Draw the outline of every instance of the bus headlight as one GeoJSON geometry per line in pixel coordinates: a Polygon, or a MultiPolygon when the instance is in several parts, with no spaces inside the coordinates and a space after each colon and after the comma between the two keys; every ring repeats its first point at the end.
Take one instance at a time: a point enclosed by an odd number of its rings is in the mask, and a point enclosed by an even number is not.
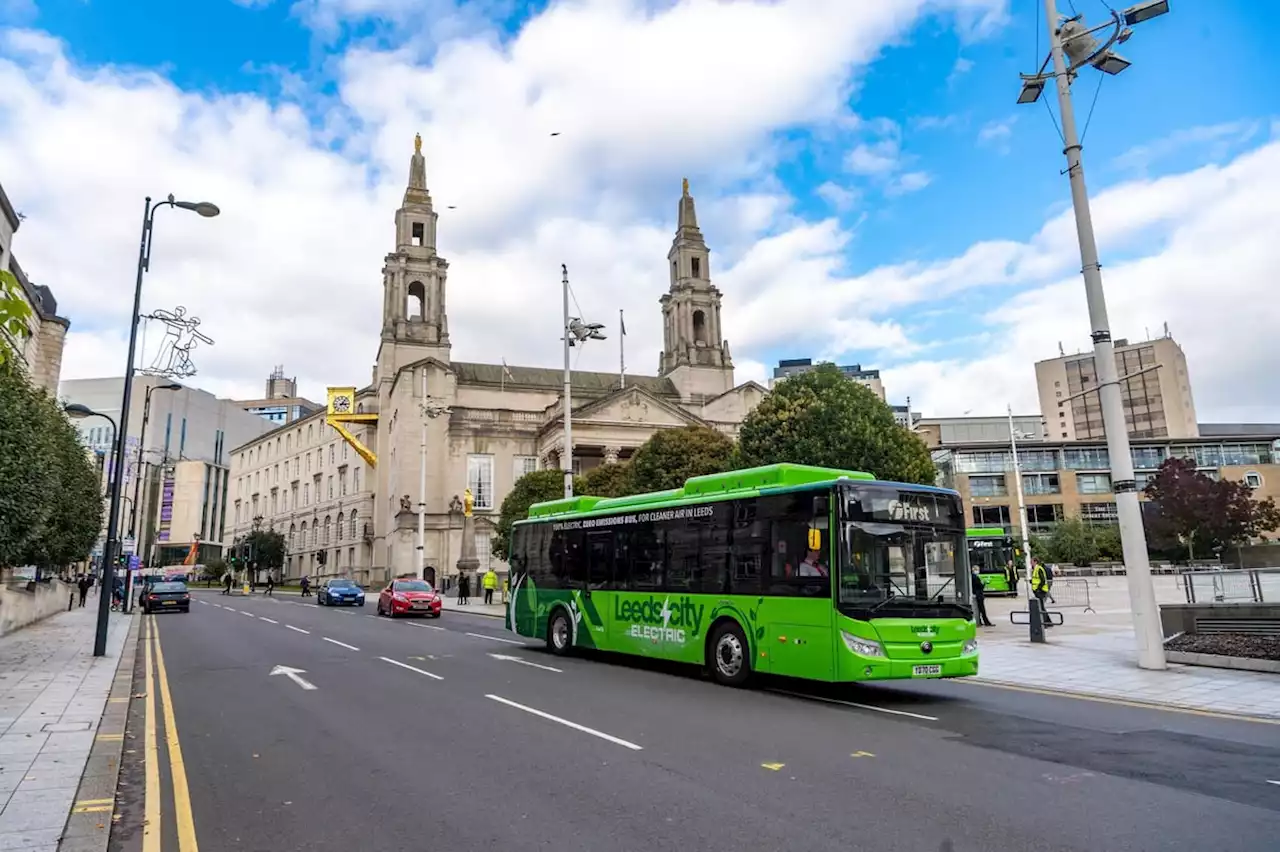
{"type": "Polygon", "coordinates": [[[978,652],[978,638],[972,638],[965,641],[962,647],[962,655],[972,655],[978,652]]]}
{"type": "Polygon", "coordinates": [[[883,647],[880,643],[860,637],[841,631],[841,635],[848,649],[855,654],[871,657],[885,657],[885,652],[883,647]]]}

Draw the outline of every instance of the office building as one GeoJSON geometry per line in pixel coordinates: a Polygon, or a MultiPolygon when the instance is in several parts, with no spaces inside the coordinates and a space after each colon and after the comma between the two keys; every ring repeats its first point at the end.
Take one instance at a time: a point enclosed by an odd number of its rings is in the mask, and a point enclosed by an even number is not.
{"type": "MultiPolygon", "coordinates": [[[[1054,523],[1065,518],[1080,518],[1089,523],[1108,524],[1117,522],[1108,451],[1104,441],[1043,440],[1020,443],[1017,449],[1030,532],[1045,532],[1054,523]]],[[[1280,497],[1280,428],[1267,433],[1240,437],[1204,437],[1178,440],[1138,438],[1132,440],[1131,453],[1140,493],[1168,457],[1192,459],[1201,471],[1213,478],[1243,481],[1252,487],[1259,498],[1280,497]]],[[[970,524],[1016,530],[1018,517],[1012,453],[1007,438],[994,441],[963,441],[935,447],[932,454],[940,472],[939,484],[960,491],[970,524]]]]}
{"type": "MultiPolygon", "coordinates": [[[[1115,340],[1115,357],[1118,377],[1130,376],[1121,382],[1125,415],[1131,438],[1195,438],[1199,434],[1185,353],[1167,332],[1162,338],[1134,343],[1122,338],[1115,340]]],[[[1080,353],[1037,362],[1035,368],[1041,412],[1046,421],[1049,434],[1056,440],[1105,440],[1097,374],[1093,355],[1080,353]]]]}
{"type": "MultiPolygon", "coordinates": [[[[326,422],[326,412],[309,415],[234,449],[232,461],[232,516],[236,535],[248,534],[256,521],[287,536],[289,554],[285,577],[348,575],[366,584],[431,568],[439,579],[454,574],[465,547],[484,568],[506,569],[489,551],[502,501],[518,478],[532,470],[560,468],[565,446],[561,368],[460,362],[452,359],[446,283],[449,265],[437,252],[437,214],[427,188],[424,157],[416,143],[402,205],[395,215],[394,250],[386,256],[382,274],[382,328],[371,383],[354,393],[331,391],[333,410],[369,417],[373,422],[346,425],[370,459],[326,422]],[[469,489],[474,499],[473,537],[464,543],[463,495],[469,489]],[[421,415],[426,398],[449,412],[429,419],[421,415]],[[420,489],[423,423],[426,427],[426,488],[420,489]],[[423,548],[418,548],[419,507],[425,528],[423,548]]],[[[686,182],[679,200],[675,235],[665,263],[655,257],[655,269],[669,271],[668,285],[657,299],[664,332],[657,375],[573,372],[573,469],[580,470],[625,459],[658,429],[700,424],[732,435],[767,390],[755,382],[735,383],[731,352],[721,324],[721,291],[711,282],[710,251],[698,226],[694,201],[686,182]]],[[[556,321],[545,333],[559,335],[556,321]]]]}
{"type": "MultiPolygon", "coordinates": [[[[920,436],[928,448],[935,449],[940,447],[981,443],[998,443],[1009,444],[1011,436],[1009,416],[974,417],[922,418],[916,415],[914,431],[920,436]]],[[[1013,427],[1019,442],[1040,442],[1048,439],[1045,423],[1039,415],[1013,415],[1013,427]]]]}
{"type": "Polygon", "coordinates": [[[23,221],[0,185],[0,269],[12,273],[17,282],[17,295],[22,298],[30,310],[24,334],[12,335],[7,328],[0,326],[0,334],[4,339],[7,349],[15,354],[15,361],[35,385],[55,394],[58,384],[66,336],[71,321],[58,315],[57,302],[49,288],[32,282],[17,260],[12,247],[13,240],[23,221]]]}
{"type": "Polygon", "coordinates": [[[260,399],[237,401],[239,405],[247,411],[265,419],[274,426],[286,425],[313,413],[320,411],[323,407],[297,395],[297,378],[285,378],[282,365],[278,365],[267,379],[264,397],[260,399]]]}
{"type": "MultiPolygon", "coordinates": [[[[205,511],[203,492],[185,486],[188,482],[205,476],[204,470],[228,469],[231,448],[272,429],[270,422],[248,412],[233,401],[218,398],[208,392],[184,386],[166,390],[174,381],[148,376],[136,376],[132,390],[120,508],[123,551],[150,560],[154,542],[190,543],[185,537],[199,529],[209,531],[208,521],[200,527],[184,523],[181,528],[171,528],[165,540],[159,537],[165,480],[171,475],[180,484],[165,512],[183,519],[205,511]],[[181,467],[186,460],[200,463],[190,468],[181,467]],[[145,415],[145,444],[140,443],[145,415]],[[186,506],[186,500],[196,501],[194,508],[186,506]]],[[[119,422],[123,377],[65,380],[58,393],[63,402],[82,404],[119,422]]],[[[75,422],[87,447],[109,461],[114,433],[106,418],[89,417],[75,422]]],[[[205,545],[219,549],[222,543],[220,525],[216,536],[202,538],[205,545]]],[[[111,466],[106,460],[102,465],[104,488],[110,482],[111,466]]],[[[207,499],[224,499],[226,486],[207,499]]],[[[100,556],[102,545],[101,537],[93,555],[100,556]]]]}
{"type": "MultiPolygon", "coordinates": [[[[879,370],[871,369],[863,369],[860,364],[837,366],[842,373],[873,391],[883,402],[886,397],[879,370]]],[[[779,380],[808,372],[817,366],[810,358],[800,358],[798,359],[784,359],[779,361],[769,382],[770,389],[779,380]]],[[[905,409],[902,417],[905,422],[905,409]]]]}

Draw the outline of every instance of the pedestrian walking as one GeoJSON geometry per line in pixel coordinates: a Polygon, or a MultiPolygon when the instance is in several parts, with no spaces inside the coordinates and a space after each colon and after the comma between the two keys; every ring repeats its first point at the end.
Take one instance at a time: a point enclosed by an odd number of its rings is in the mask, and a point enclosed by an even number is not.
{"type": "Polygon", "coordinates": [[[301,597],[306,597],[311,596],[310,587],[310,581],[309,577],[303,576],[300,582],[301,590],[301,597]]]}
{"type": "Polygon", "coordinates": [[[224,588],[222,592],[223,595],[230,595],[233,582],[233,578],[232,574],[229,570],[224,576],[224,588]]]}
{"type": "Polygon", "coordinates": [[[89,590],[93,582],[86,576],[82,575],[79,579],[77,585],[79,593],[79,607],[83,608],[86,604],[87,596],[89,590]]]}
{"type": "Polygon", "coordinates": [[[458,605],[469,605],[470,580],[467,574],[463,574],[459,577],[458,592],[458,605]]]}
{"type": "Polygon", "coordinates": [[[1005,574],[1010,594],[1017,598],[1018,572],[1013,560],[1006,561],[1005,574]]]}
{"type": "Polygon", "coordinates": [[[494,592],[497,586],[497,573],[490,567],[483,576],[482,581],[482,585],[484,592],[483,604],[490,605],[493,603],[493,598],[494,592]]]}
{"type": "Polygon", "coordinates": [[[974,567],[971,574],[971,580],[975,614],[975,620],[979,626],[993,626],[985,608],[985,590],[978,569],[974,567]]]}
{"type": "Polygon", "coordinates": [[[1052,594],[1052,587],[1054,582],[1055,566],[1051,563],[1045,566],[1045,571],[1047,579],[1046,592],[1049,602],[1056,604],[1056,601],[1052,594]]]}
{"type": "Polygon", "coordinates": [[[266,580],[265,589],[265,596],[273,596],[274,584],[275,586],[273,575],[269,573],[266,580]]]}

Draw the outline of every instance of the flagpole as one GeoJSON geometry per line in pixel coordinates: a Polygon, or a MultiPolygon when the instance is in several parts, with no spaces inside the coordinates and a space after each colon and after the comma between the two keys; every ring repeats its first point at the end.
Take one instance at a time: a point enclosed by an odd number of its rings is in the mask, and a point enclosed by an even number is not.
{"type": "Polygon", "coordinates": [[[620,346],[620,388],[625,390],[625,338],[626,334],[622,308],[619,312],[620,324],[619,344],[620,346]]]}

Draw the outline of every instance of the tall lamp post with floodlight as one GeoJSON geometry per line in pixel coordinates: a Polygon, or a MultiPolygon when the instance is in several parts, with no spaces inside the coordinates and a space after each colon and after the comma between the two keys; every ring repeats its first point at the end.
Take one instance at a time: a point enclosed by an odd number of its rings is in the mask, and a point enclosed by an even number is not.
{"type": "MultiPolygon", "coordinates": [[[[76,403],[64,405],[63,410],[68,417],[76,420],[80,420],[92,417],[101,417],[109,422],[112,428],[112,453],[119,447],[115,437],[118,433],[118,427],[115,420],[109,415],[94,410],[84,405],[76,403]]],[[[112,454],[108,461],[108,477],[114,477],[114,471],[119,466],[119,462],[112,454]]],[[[109,540],[104,538],[102,566],[106,577],[105,569],[108,565],[107,558],[109,551],[109,540]]]]}
{"type": "Polygon", "coordinates": [[[1055,0],[1044,0],[1049,36],[1050,53],[1036,74],[1022,76],[1023,84],[1017,103],[1035,103],[1050,80],[1056,84],[1064,143],[1094,350],[1094,359],[1113,482],[1140,667],[1147,669],[1165,669],[1166,662],[1131,454],[1120,384],[1132,376],[1118,376],[1081,156],[1081,148],[1069,86],[1079,70],[1088,65],[1113,76],[1128,68],[1131,63],[1113,50],[1114,45],[1126,43],[1132,34],[1131,27],[1169,12],[1169,0],[1150,0],[1133,5],[1122,13],[1111,11],[1111,22],[1088,29],[1081,15],[1059,20],[1055,0]],[[1094,35],[1109,30],[1106,40],[1101,42],[1094,35]]]}
{"type": "Polygon", "coordinates": [[[564,368],[563,400],[564,436],[565,447],[561,459],[561,464],[564,475],[564,498],[573,498],[573,446],[571,416],[571,347],[584,345],[589,340],[603,340],[607,338],[601,331],[605,325],[598,323],[584,323],[579,317],[571,317],[569,313],[570,295],[566,264],[562,264],[563,314],[564,368]]]}
{"type": "MultiPolygon", "coordinates": [[[[125,436],[127,432],[133,380],[142,287],[145,274],[149,269],[155,213],[166,206],[192,211],[208,219],[220,215],[219,207],[209,202],[177,201],[171,193],[167,199],[153,206],[151,197],[146,196],[133,304],[130,319],[130,333],[120,410],[121,421],[116,433],[116,458],[122,462],[125,452],[125,436]]],[[[118,517],[123,481],[121,464],[117,464],[112,476],[107,539],[103,557],[106,564],[111,564],[117,547],[118,517]]],[[[111,587],[105,583],[101,594],[93,656],[104,656],[106,651],[108,620],[111,596],[111,587]]]]}

